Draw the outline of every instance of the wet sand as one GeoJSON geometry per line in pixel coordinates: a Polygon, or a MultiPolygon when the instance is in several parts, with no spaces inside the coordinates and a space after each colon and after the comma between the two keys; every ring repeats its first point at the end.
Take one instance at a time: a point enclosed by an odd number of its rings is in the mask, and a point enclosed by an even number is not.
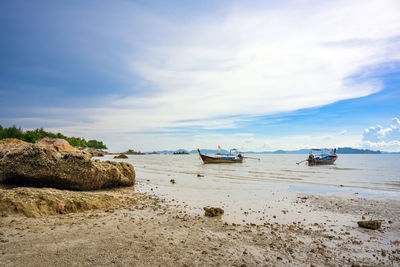
{"type": "Polygon", "coordinates": [[[132,189],[127,188],[98,192],[118,199],[120,204],[111,207],[73,213],[31,217],[26,217],[20,214],[11,214],[0,217],[0,266],[158,266],[197,266],[201,265],[242,266],[336,266],[340,265],[349,266],[400,266],[400,200],[367,198],[354,195],[344,196],[330,195],[310,195],[300,194],[286,202],[288,205],[278,206],[281,210],[280,215],[265,216],[256,223],[245,219],[252,214],[265,213],[269,210],[241,210],[245,222],[235,223],[224,220],[224,215],[219,218],[204,217],[197,208],[184,203],[167,201],[150,194],[136,192],[132,189]],[[373,230],[359,228],[356,222],[363,218],[382,220],[382,230],[373,230]]]}

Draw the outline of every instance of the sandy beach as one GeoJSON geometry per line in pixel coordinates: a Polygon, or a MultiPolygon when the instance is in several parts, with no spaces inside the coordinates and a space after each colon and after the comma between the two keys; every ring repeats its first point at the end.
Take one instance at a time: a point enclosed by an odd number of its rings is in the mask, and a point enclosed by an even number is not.
{"type": "MultiPolygon", "coordinates": [[[[320,214],[307,220],[300,220],[295,212],[282,212],[282,218],[286,216],[285,223],[281,223],[278,217],[255,223],[244,222],[240,224],[226,222],[223,217],[207,217],[198,214],[197,210],[184,203],[166,201],[153,195],[135,192],[132,187],[94,192],[80,192],[66,191],[79,198],[96,195],[107,196],[117,200],[105,208],[91,209],[67,214],[39,215],[30,218],[20,214],[3,214],[0,218],[0,266],[211,266],[339,266],[398,266],[400,262],[400,201],[351,196],[347,197],[330,196],[298,195],[297,200],[290,204],[294,210],[313,211],[309,214],[320,214]],[[370,218],[382,220],[382,228],[378,230],[363,229],[357,226],[356,221],[370,218]],[[354,219],[353,221],[341,220],[349,216],[354,219]]],[[[2,189],[3,198],[18,189],[2,189]]],[[[50,189],[28,188],[31,194],[50,189]]],[[[242,211],[245,218],[248,214],[262,212],[255,210],[242,211]]]]}

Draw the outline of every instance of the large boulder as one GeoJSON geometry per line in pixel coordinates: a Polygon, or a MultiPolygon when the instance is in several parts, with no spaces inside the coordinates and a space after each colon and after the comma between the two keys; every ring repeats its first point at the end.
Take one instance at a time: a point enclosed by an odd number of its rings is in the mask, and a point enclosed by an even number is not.
{"type": "Polygon", "coordinates": [[[91,160],[91,154],[81,151],[57,151],[56,149],[45,147],[35,144],[26,144],[23,146],[6,151],[3,150],[3,155],[0,159],[0,183],[19,184],[42,187],[51,187],[63,189],[84,190],[90,190],[118,186],[130,186],[134,185],[135,179],[135,171],[131,164],[123,162],[118,162],[91,160]]]}
{"type": "Polygon", "coordinates": [[[72,146],[64,139],[54,138],[50,138],[46,137],[39,140],[34,143],[40,146],[48,148],[52,148],[58,151],[76,151],[80,150],[72,146]]]}

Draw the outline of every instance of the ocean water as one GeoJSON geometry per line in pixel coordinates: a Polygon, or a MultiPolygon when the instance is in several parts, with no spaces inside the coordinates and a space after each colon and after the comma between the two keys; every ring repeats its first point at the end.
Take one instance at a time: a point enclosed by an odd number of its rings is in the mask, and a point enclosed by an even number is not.
{"type": "MultiPolygon", "coordinates": [[[[370,197],[400,199],[400,155],[381,154],[377,155],[340,154],[334,165],[318,166],[309,166],[304,163],[297,165],[296,162],[306,159],[308,155],[302,154],[279,154],[257,155],[247,155],[261,160],[245,159],[243,163],[227,164],[203,164],[198,155],[129,155],[129,159],[122,160],[133,164],[136,172],[136,191],[151,193],[183,206],[197,207],[199,213],[203,206],[214,206],[223,207],[232,221],[240,221],[243,217],[244,210],[253,210],[252,220],[246,213],[246,219],[252,221],[261,217],[256,215],[268,209],[268,213],[280,216],[282,209],[290,209],[290,203],[294,202],[300,194],[330,194],[339,195],[343,194],[370,197]],[[170,183],[171,178],[175,180],[175,184],[170,183]]],[[[113,156],[109,155],[103,159],[112,159],[113,156]]]]}

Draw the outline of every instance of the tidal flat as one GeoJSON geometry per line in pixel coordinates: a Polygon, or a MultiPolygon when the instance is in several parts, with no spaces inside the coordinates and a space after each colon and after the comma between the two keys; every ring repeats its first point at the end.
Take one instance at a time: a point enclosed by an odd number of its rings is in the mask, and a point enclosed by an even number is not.
{"type": "MultiPolygon", "coordinates": [[[[65,214],[41,215],[28,217],[17,214],[4,214],[0,219],[0,261],[2,266],[154,266],[198,266],[202,265],[239,266],[281,266],[285,265],[298,266],[323,266],[351,265],[355,266],[374,265],[397,266],[400,262],[400,201],[359,197],[351,198],[328,196],[300,195],[289,205],[299,210],[311,210],[314,215],[305,220],[289,212],[279,217],[291,217],[283,222],[277,217],[257,223],[229,223],[224,220],[224,215],[212,218],[197,214],[197,210],[184,203],[167,201],[149,194],[136,192],[131,188],[106,190],[101,192],[73,192],[81,195],[90,194],[90,199],[95,195],[119,200],[106,207],[65,214]],[[382,228],[377,231],[358,227],[356,221],[363,219],[378,218],[382,221],[382,228]],[[341,218],[354,218],[351,222],[344,223],[341,218]]],[[[4,196],[17,189],[2,189],[1,194],[4,196]]],[[[28,188],[32,191],[44,191],[49,189],[43,188],[28,188]]],[[[258,210],[248,211],[243,212],[258,213],[258,210]]]]}

